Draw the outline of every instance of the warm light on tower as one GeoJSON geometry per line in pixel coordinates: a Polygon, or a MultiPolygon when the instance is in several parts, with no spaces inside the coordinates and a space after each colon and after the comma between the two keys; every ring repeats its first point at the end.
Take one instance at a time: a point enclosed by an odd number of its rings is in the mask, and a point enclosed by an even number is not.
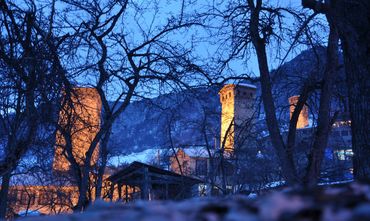
{"type": "MultiPolygon", "coordinates": [[[[85,159],[85,155],[97,133],[99,132],[100,126],[101,103],[99,94],[95,88],[74,88],[71,94],[71,102],[64,102],[67,100],[63,100],[63,104],[59,114],[59,126],[71,134],[72,152],[78,164],[82,165],[85,159]]],[[[53,169],[57,171],[68,171],[70,166],[69,162],[65,156],[66,152],[66,146],[65,137],[59,129],[56,135],[55,155],[54,156],[53,169]]],[[[98,157],[98,152],[99,146],[96,146],[90,165],[96,164],[98,157]]]]}
{"type": "MultiPolygon", "coordinates": [[[[308,109],[307,105],[304,105],[299,115],[296,128],[298,129],[307,127],[309,125],[308,116],[308,109]]],[[[299,96],[297,95],[295,96],[293,96],[289,97],[290,111],[290,120],[292,117],[292,115],[295,109],[297,102],[298,104],[299,96]]]]}
{"type": "Polygon", "coordinates": [[[224,148],[226,152],[232,152],[237,144],[236,137],[240,137],[241,127],[248,121],[253,117],[255,108],[255,100],[256,86],[249,84],[227,84],[219,91],[220,101],[222,105],[221,122],[221,136],[220,143],[221,149],[224,143],[224,148]]]}

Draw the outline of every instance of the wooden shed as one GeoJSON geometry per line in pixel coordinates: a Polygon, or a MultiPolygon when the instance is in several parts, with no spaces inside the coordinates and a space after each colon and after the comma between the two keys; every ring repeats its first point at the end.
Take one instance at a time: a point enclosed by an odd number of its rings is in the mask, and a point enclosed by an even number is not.
{"type": "Polygon", "coordinates": [[[147,164],[135,161],[129,165],[109,177],[108,180],[111,184],[111,188],[112,192],[110,197],[112,198],[114,189],[118,189],[119,196],[118,199],[128,201],[138,198],[145,200],[157,200],[166,199],[177,200],[187,198],[194,196],[194,190],[197,184],[204,182],[195,178],[182,175],[147,164]],[[125,191],[122,193],[122,188],[125,191]]]}

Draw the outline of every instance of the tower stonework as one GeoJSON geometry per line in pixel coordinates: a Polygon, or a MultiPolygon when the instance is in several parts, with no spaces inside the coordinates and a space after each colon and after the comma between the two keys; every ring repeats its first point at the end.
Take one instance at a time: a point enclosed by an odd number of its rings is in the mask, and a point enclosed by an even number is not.
{"type": "MultiPolygon", "coordinates": [[[[74,88],[72,89],[70,102],[63,98],[61,109],[59,113],[59,125],[65,133],[60,130],[57,131],[56,138],[55,152],[53,164],[53,170],[58,171],[69,171],[70,167],[70,164],[66,157],[68,147],[65,134],[70,135],[72,147],[72,153],[77,162],[81,166],[84,164],[85,156],[93,140],[99,131],[101,122],[100,117],[102,105],[100,99],[100,97],[96,89],[92,88],[74,88]]],[[[97,145],[93,154],[91,162],[91,165],[96,164],[98,157],[98,152],[99,146],[97,145]]]]}
{"type": "Polygon", "coordinates": [[[252,121],[255,112],[255,108],[256,86],[249,84],[227,84],[219,91],[220,101],[222,105],[221,122],[221,133],[220,146],[224,148],[226,152],[233,152],[238,146],[242,137],[243,131],[246,132],[245,128],[251,125],[252,121]]]}
{"type": "MultiPolygon", "coordinates": [[[[308,109],[307,105],[304,105],[299,115],[296,128],[298,129],[307,127],[309,125],[308,114],[308,109]]],[[[290,119],[291,119],[297,103],[298,103],[299,97],[300,96],[297,95],[289,97],[290,111],[290,119]]]]}

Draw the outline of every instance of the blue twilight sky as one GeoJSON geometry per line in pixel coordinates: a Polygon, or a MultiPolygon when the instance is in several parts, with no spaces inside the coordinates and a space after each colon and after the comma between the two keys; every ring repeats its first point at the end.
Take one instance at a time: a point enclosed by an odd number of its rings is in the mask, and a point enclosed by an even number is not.
{"type": "MultiPolygon", "coordinates": [[[[225,50],[230,49],[230,42],[226,41],[224,36],[213,36],[218,34],[219,20],[214,19],[208,23],[212,25],[216,28],[205,30],[202,28],[194,28],[188,31],[175,36],[174,38],[185,41],[193,36],[199,39],[199,42],[194,49],[194,54],[201,57],[205,60],[215,57],[215,53],[220,52],[224,52],[225,57],[227,54],[225,50]]],[[[270,70],[276,69],[281,64],[292,59],[302,51],[308,49],[308,46],[298,45],[288,52],[292,41],[293,36],[284,35],[281,44],[272,43],[267,48],[270,70]]],[[[232,75],[247,74],[254,76],[259,76],[257,59],[253,48],[249,48],[249,53],[242,58],[236,59],[229,63],[230,71],[225,71],[223,75],[234,74],[232,75]]],[[[185,12],[191,14],[195,13],[209,12],[212,5],[216,6],[221,10],[225,8],[225,1],[221,0],[194,0],[192,1],[184,1],[193,3],[185,7],[185,12]]],[[[154,19],[160,23],[162,19],[166,19],[169,14],[176,16],[180,14],[181,6],[181,1],[159,1],[158,7],[160,12],[154,19]]],[[[312,44],[326,44],[326,39],[327,31],[325,27],[326,23],[324,16],[317,16],[315,22],[319,23],[308,33],[312,38],[312,44]]],[[[313,12],[308,10],[303,10],[300,0],[264,0],[265,6],[282,7],[287,7],[295,10],[299,12],[306,12],[309,16],[313,12]]],[[[284,16],[285,27],[293,30],[289,35],[295,34],[294,30],[298,30],[300,26],[298,22],[293,17],[286,13],[284,16]]],[[[149,11],[148,13],[142,15],[142,22],[153,21],[153,14],[149,11]]],[[[299,41],[306,41],[304,37],[299,41]]]]}
{"type": "MultiPolygon", "coordinates": [[[[119,34],[124,33],[128,40],[128,44],[133,48],[143,42],[146,37],[154,36],[158,31],[172,16],[178,18],[183,8],[185,16],[204,13],[212,13],[211,7],[216,5],[219,10],[224,9],[228,1],[220,0],[185,0],[185,7],[182,8],[182,0],[155,0],[151,1],[139,0],[130,0],[126,11],[119,21],[113,32],[119,34]]],[[[176,32],[166,36],[162,41],[171,41],[186,48],[193,48],[191,55],[201,65],[211,72],[215,72],[219,70],[213,61],[221,58],[225,59],[230,48],[230,41],[227,40],[227,34],[232,31],[226,28],[224,29],[219,28],[222,23],[221,20],[215,19],[206,21],[212,28],[195,27],[176,32]]],[[[272,42],[267,49],[269,61],[270,70],[275,69],[284,61],[282,59],[286,57],[285,62],[290,60],[302,51],[309,47],[300,45],[296,47],[286,56],[289,47],[294,34],[294,30],[292,33],[284,35],[280,44],[272,42]]],[[[248,53],[243,57],[230,61],[228,67],[219,75],[226,76],[247,74],[253,76],[259,76],[257,60],[253,48],[249,47],[248,53]]],[[[84,63],[96,63],[97,56],[86,48],[80,47],[75,54],[75,63],[71,63],[69,58],[64,60],[64,64],[71,72],[76,71],[76,67],[84,63]]],[[[78,24],[89,21],[89,16],[79,11],[72,11],[62,0],[56,0],[57,11],[67,13],[67,20],[72,24],[78,24]]],[[[326,39],[325,18],[319,16],[318,19],[323,25],[317,25],[308,33],[314,37],[313,44],[326,44],[326,39]]],[[[264,4],[268,6],[283,7],[288,7],[302,12],[301,0],[264,0],[264,4]]],[[[76,84],[85,85],[96,81],[97,75],[89,71],[75,78],[76,84]]],[[[287,14],[284,14],[284,28],[296,30],[299,28],[297,21],[287,14]]],[[[121,60],[118,55],[121,49],[109,51],[109,55],[112,59],[111,66],[120,65],[121,60]]],[[[50,0],[38,0],[37,3],[39,8],[48,13],[50,12],[50,0]]],[[[143,88],[143,93],[151,93],[160,87],[157,84],[152,87],[147,85],[143,88]]],[[[113,87],[106,87],[111,89],[112,97],[119,92],[120,84],[116,84],[112,81],[113,87]]],[[[63,13],[57,13],[56,20],[56,24],[63,19],[63,13]]],[[[60,34],[74,31],[61,28],[60,34]]],[[[305,42],[305,37],[299,40],[305,42]]],[[[101,17],[102,22],[107,18],[101,17]]],[[[306,10],[309,15],[313,13],[306,10]]],[[[118,10],[118,6],[113,11],[118,10]]]]}

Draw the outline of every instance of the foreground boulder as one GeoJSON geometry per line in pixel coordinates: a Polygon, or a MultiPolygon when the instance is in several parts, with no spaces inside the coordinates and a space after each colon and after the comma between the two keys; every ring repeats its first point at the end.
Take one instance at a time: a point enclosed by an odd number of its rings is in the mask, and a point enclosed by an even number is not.
{"type": "Polygon", "coordinates": [[[127,221],[198,221],[270,221],[288,221],[292,220],[305,221],[313,220],[336,221],[363,221],[370,220],[370,186],[364,184],[352,183],[344,186],[322,187],[310,190],[298,189],[287,189],[275,192],[268,193],[264,196],[254,199],[247,196],[237,195],[221,198],[196,198],[189,200],[179,202],[165,201],[157,201],[147,202],[141,201],[130,204],[110,203],[99,201],[94,203],[86,212],[78,214],[27,218],[24,220],[35,221],[116,221],[122,220],[127,221]]]}

